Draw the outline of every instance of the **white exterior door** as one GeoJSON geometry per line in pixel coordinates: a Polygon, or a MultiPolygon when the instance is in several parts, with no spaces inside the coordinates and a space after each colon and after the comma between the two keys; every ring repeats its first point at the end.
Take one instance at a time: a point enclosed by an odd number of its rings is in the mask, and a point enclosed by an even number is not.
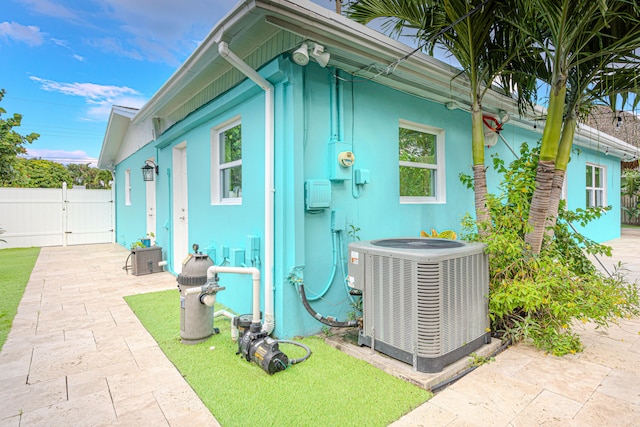
{"type": "Polygon", "coordinates": [[[187,256],[189,252],[188,245],[188,197],[187,172],[186,141],[173,148],[172,163],[173,175],[172,173],[173,201],[173,267],[175,275],[181,273],[182,266],[182,262],[187,256]]]}
{"type": "MultiPolygon", "coordinates": [[[[156,235],[156,180],[152,181],[146,181],[146,226],[147,234],[156,235]]],[[[151,241],[155,242],[155,236],[151,241]]]]}

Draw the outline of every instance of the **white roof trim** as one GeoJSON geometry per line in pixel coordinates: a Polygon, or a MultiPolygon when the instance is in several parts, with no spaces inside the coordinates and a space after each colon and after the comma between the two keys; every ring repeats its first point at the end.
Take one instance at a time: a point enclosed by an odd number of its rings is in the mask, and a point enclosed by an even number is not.
{"type": "MultiPolygon", "coordinates": [[[[219,58],[217,44],[222,40],[229,42],[235,37],[242,38],[253,24],[262,20],[296,34],[353,54],[354,58],[360,59],[361,65],[377,64],[384,67],[412,52],[413,48],[316,4],[303,0],[244,0],[220,20],[200,45],[131,120],[136,123],[153,118],[163,107],[173,99],[207,66],[219,58]],[[362,64],[367,59],[370,64],[362,64]]],[[[382,85],[414,87],[416,92],[431,93],[430,99],[440,102],[454,101],[463,109],[469,109],[469,84],[463,76],[453,79],[460,71],[422,52],[417,52],[396,66],[392,75],[378,75],[378,80],[382,85]]],[[[504,110],[512,115],[511,124],[522,127],[532,128],[534,117],[518,117],[516,101],[493,91],[488,91],[482,104],[488,113],[504,110]]],[[[576,143],[593,148],[591,144],[585,144],[585,138],[596,138],[600,143],[596,149],[603,152],[608,148],[620,153],[638,151],[635,147],[612,136],[581,125],[576,132],[576,143]]]]}

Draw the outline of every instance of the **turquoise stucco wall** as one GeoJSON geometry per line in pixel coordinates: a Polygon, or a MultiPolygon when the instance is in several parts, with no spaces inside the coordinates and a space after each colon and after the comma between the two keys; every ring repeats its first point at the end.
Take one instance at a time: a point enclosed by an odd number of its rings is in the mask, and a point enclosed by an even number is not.
{"type": "MultiPolygon", "coordinates": [[[[344,230],[333,235],[331,227],[332,209],[344,214],[345,224],[359,227],[358,237],[363,240],[419,235],[420,230],[460,230],[460,219],[468,212],[473,212],[473,193],[461,184],[458,175],[471,172],[470,115],[462,110],[448,110],[443,106],[360,79],[338,81],[336,91],[332,90],[333,69],[322,69],[314,63],[302,68],[280,57],[259,71],[274,84],[275,107],[275,262],[273,274],[276,327],[274,335],[284,337],[317,333],[323,326],[305,311],[294,287],[287,279],[292,271],[302,271],[309,295],[331,285],[325,297],[311,304],[318,312],[344,320],[352,310],[344,285],[346,246],[351,239],[344,230]],[[445,129],[446,203],[400,204],[399,197],[398,156],[398,128],[400,119],[445,129]],[[361,188],[353,188],[351,180],[333,181],[331,207],[315,214],[305,211],[305,180],[330,178],[332,164],[335,160],[329,146],[336,140],[347,143],[356,156],[354,168],[367,169],[370,174],[370,183],[361,188]],[[337,271],[331,282],[334,238],[339,241],[337,271]],[[332,115],[331,93],[339,94],[339,113],[332,115]],[[333,133],[336,116],[341,120],[340,131],[333,133]]],[[[199,243],[202,250],[210,253],[217,265],[222,263],[222,247],[246,248],[247,235],[260,236],[260,260],[264,262],[264,92],[251,82],[245,81],[176,124],[155,142],[118,165],[116,176],[118,183],[123,182],[123,169],[132,168],[132,206],[125,206],[123,188],[117,191],[118,242],[125,244],[137,239],[145,228],[144,184],[138,172],[146,157],[157,156],[160,172],[157,181],[157,238],[172,269],[172,211],[171,161],[173,146],[186,142],[188,177],[189,244],[199,243]],[[243,200],[241,205],[211,205],[211,129],[235,116],[241,116],[243,139],[243,200]]],[[[569,207],[584,207],[584,162],[605,163],[607,167],[609,203],[618,205],[604,218],[586,230],[596,240],[605,240],[619,235],[619,201],[613,195],[619,194],[619,169],[615,160],[582,148],[569,165],[569,207]]],[[[221,284],[227,288],[218,294],[218,300],[240,314],[251,310],[251,282],[248,276],[221,275],[221,284]]],[[[516,150],[521,142],[535,143],[540,136],[535,131],[507,125],[502,134],[516,150]]],[[[514,156],[501,141],[485,154],[489,166],[491,153],[499,153],[507,161],[514,156]]],[[[495,190],[498,178],[489,168],[488,179],[490,190],[495,190]]],[[[267,274],[263,264],[259,264],[262,274],[267,274]]]]}
{"type": "MultiPolygon", "coordinates": [[[[169,249],[169,268],[175,272],[173,256],[172,214],[173,192],[171,177],[172,151],[177,144],[186,143],[188,178],[188,231],[189,253],[192,244],[198,243],[201,251],[208,253],[217,265],[236,261],[232,255],[236,249],[246,249],[246,239],[249,234],[261,237],[261,248],[263,248],[264,224],[264,194],[263,190],[264,164],[264,93],[247,84],[237,88],[235,96],[242,101],[232,108],[223,103],[213,103],[205,107],[192,117],[188,118],[158,143],[158,159],[161,169],[157,199],[158,211],[158,229],[164,230],[159,237],[169,249]],[[211,204],[211,129],[237,116],[241,118],[242,127],[242,179],[243,185],[242,204],[234,205],[211,204]],[[229,247],[230,257],[226,261],[223,257],[223,247],[229,247]]],[[[224,275],[222,284],[228,288],[218,295],[218,301],[231,307],[238,313],[248,313],[251,308],[251,276],[224,275]]],[[[245,263],[250,266],[247,252],[245,263]]],[[[262,250],[261,259],[265,256],[262,250]]]]}
{"type": "Polygon", "coordinates": [[[116,242],[128,248],[139,239],[145,237],[147,232],[146,215],[146,185],[143,179],[141,169],[147,159],[155,157],[155,150],[151,145],[147,145],[118,164],[115,169],[116,191],[116,242]],[[125,176],[126,170],[130,170],[131,204],[127,206],[125,202],[126,199],[125,176]]]}
{"type": "Polygon", "coordinates": [[[613,208],[599,219],[583,227],[578,224],[573,224],[579,232],[598,242],[603,242],[620,237],[620,227],[621,221],[620,210],[620,178],[621,174],[620,159],[602,154],[588,148],[579,147],[573,150],[567,173],[567,202],[568,208],[574,210],[579,208],[586,209],[586,163],[606,167],[606,204],[613,208]]]}

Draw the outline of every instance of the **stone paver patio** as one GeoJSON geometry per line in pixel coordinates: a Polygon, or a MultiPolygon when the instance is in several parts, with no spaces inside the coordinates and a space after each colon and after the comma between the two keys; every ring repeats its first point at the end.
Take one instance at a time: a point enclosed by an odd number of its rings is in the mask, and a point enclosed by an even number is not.
{"type": "Polygon", "coordinates": [[[217,422],[144,328],[122,298],[126,295],[176,288],[176,277],[167,272],[143,276],[127,275],[122,268],[129,251],[120,246],[109,244],[42,248],[9,335],[0,356],[0,426],[88,426],[111,425],[134,426],[218,426],[217,422]]]}
{"type": "MultiPolygon", "coordinates": [[[[163,426],[218,426],[217,422],[143,327],[122,298],[126,295],[176,288],[175,276],[166,273],[138,276],[127,275],[122,268],[129,251],[115,244],[43,248],[33,271],[8,339],[0,353],[0,426],[163,426]]],[[[640,426],[640,319],[629,319],[605,331],[589,325],[577,328],[587,346],[583,353],[563,358],[549,356],[526,345],[514,346],[497,356],[496,361],[480,367],[396,422],[393,426],[640,426]]],[[[622,238],[607,243],[614,248],[614,259],[625,262],[630,279],[640,279],[640,230],[625,230],[622,238]]],[[[609,269],[613,260],[605,260],[609,269]]]]}
{"type": "MultiPolygon", "coordinates": [[[[574,426],[578,427],[629,426],[640,427],[640,319],[621,320],[619,325],[613,325],[607,330],[597,329],[592,324],[576,326],[575,330],[582,337],[585,348],[583,353],[562,357],[551,356],[523,344],[512,347],[496,357],[496,361],[480,367],[393,424],[394,427],[415,426],[574,426]]],[[[613,271],[613,265],[619,261],[623,262],[628,280],[640,280],[640,229],[623,229],[623,237],[605,243],[613,248],[613,257],[602,260],[608,270],[613,271]]]]}

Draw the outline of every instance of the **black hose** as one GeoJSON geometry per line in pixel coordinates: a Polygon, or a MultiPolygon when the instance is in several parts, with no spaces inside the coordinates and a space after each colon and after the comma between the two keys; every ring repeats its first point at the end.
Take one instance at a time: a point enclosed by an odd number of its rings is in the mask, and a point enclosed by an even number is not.
{"type": "Polygon", "coordinates": [[[304,361],[310,357],[311,353],[311,349],[307,346],[304,344],[295,341],[289,340],[276,340],[277,343],[282,343],[295,345],[304,348],[307,353],[303,357],[295,359],[290,359],[288,364],[292,365],[300,363],[304,361]]]}
{"type": "Polygon", "coordinates": [[[129,267],[128,264],[130,258],[132,254],[133,253],[129,253],[128,257],[126,259],[125,264],[123,268],[126,272],[128,274],[129,267]]]}
{"type": "Polygon", "coordinates": [[[306,310],[315,318],[322,323],[329,326],[334,327],[354,327],[358,325],[357,320],[353,320],[342,322],[330,317],[325,317],[320,314],[313,309],[310,305],[306,297],[304,286],[301,282],[298,286],[298,290],[303,304],[306,310]]]}
{"type": "MultiPolygon", "coordinates": [[[[481,365],[477,365],[468,368],[452,377],[445,380],[431,387],[430,391],[435,394],[441,389],[450,385],[473,371],[481,365]]],[[[502,345],[495,351],[488,358],[494,357],[504,351],[508,347],[513,343],[510,338],[506,343],[502,345]]]]}

